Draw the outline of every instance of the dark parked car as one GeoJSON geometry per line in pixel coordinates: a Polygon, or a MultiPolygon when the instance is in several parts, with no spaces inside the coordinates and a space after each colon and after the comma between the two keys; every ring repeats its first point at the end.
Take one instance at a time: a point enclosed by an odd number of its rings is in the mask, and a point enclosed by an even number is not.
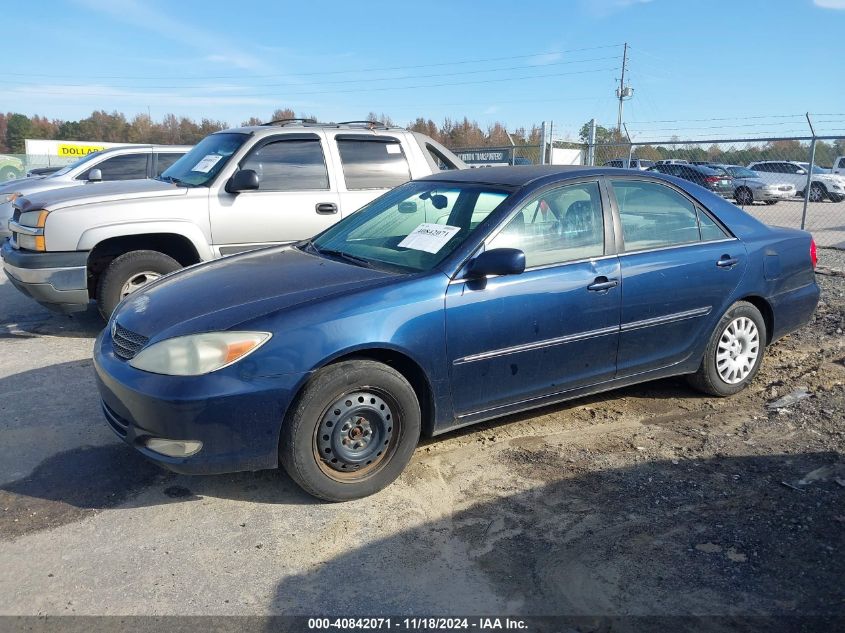
{"type": "Polygon", "coordinates": [[[95,345],[94,358],[104,413],[112,429],[139,452],[161,465],[182,473],[215,473],[283,467],[307,492],[327,500],[351,499],[374,493],[395,479],[409,461],[421,434],[434,435],[484,420],[638,382],[687,373],[694,387],[716,396],[734,395],[754,379],[767,345],[806,323],[820,297],[814,276],[815,246],[808,232],[767,226],[718,196],[690,182],[653,173],[582,167],[494,167],[441,173],[397,187],[312,239],[201,264],[149,284],[120,303],[95,345]]]}
{"type": "Polygon", "coordinates": [[[678,177],[693,182],[714,192],[724,197],[733,197],[733,187],[732,180],[725,170],[719,168],[690,164],[658,164],[650,169],[661,173],[678,177]]]}

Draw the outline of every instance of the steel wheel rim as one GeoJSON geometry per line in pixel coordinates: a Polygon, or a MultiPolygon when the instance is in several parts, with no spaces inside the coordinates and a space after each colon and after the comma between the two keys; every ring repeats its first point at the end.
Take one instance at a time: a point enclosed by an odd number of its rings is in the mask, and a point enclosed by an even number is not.
{"type": "Polygon", "coordinates": [[[145,271],[133,275],[123,286],[121,290],[121,299],[126,297],[146,285],[158,279],[162,276],[161,274],[153,271],[145,271]]]}
{"type": "Polygon", "coordinates": [[[760,353],[760,346],[759,331],[754,321],[747,317],[738,317],[729,323],[720,336],[716,351],[716,369],[721,379],[728,384],[736,384],[746,379],[755,366],[760,353]]]}
{"type": "Polygon", "coordinates": [[[342,395],[324,410],[315,429],[313,445],[315,457],[320,468],[324,473],[335,480],[347,482],[365,479],[381,469],[395,450],[400,435],[401,417],[398,404],[389,395],[371,387],[365,387],[342,395]]]}

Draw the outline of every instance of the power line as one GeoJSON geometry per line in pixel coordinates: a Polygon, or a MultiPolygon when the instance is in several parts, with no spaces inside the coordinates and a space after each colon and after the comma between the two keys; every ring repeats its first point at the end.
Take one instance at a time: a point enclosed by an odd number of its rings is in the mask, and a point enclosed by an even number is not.
{"type": "MultiPolygon", "coordinates": [[[[358,83],[363,81],[370,82],[395,81],[411,79],[419,79],[500,72],[538,68],[545,68],[572,64],[614,60],[618,58],[614,56],[577,60],[570,60],[545,64],[515,66],[499,68],[481,69],[448,73],[437,73],[425,75],[415,75],[411,77],[389,77],[358,79],[349,79],[308,83],[286,82],[274,84],[262,84],[266,87],[299,86],[311,86],[358,83]]],[[[133,84],[108,84],[108,88],[161,89],[203,89],[209,86],[197,85],[145,85],[141,86],[133,84]]],[[[79,84],[50,84],[50,88],[81,87],[89,87],[91,83],[79,84]]],[[[33,82],[16,82],[15,85],[28,86],[38,86],[44,84],[33,82]]],[[[239,86],[231,86],[236,89],[239,86]]]]}
{"type": "MultiPolygon", "coordinates": [[[[199,80],[216,79],[243,79],[247,77],[251,79],[279,77],[308,77],[312,76],[375,72],[399,70],[413,70],[423,68],[450,66],[537,57],[544,57],[555,55],[620,47],[623,44],[612,44],[599,46],[539,52],[529,54],[462,60],[415,65],[341,70],[327,71],[319,71],[304,73],[278,73],[262,75],[247,75],[243,73],[235,75],[197,76],[185,76],[179,77],[168,75],[172,78],[195,79],[199,80]]],[[[93,79],[159,79],[160,75],[153,76],[103,75],[84,75],[93,79]]],[[[16,76],[65,77],[67,73],[38,74],[34,73],[4,73],[8,76],[16,76]]]]}
{"type": "MultiPolygon", "coordinates": [[[[571,72],[533,75],[520,77],[495,78],[476,81],[450,82],[401,86],[379,87],[364,87],[356,89],[342,90],[330,90],[280,93],[257,93],[249,94],[239,93],[217,94],[218,97],[245,98],[272,97],[290,97],[325,94],[338,94],[364,92],[406,90],[439,87],[472,85],[516,81],[594,73],[615,70],[612,66],[571,72]]],[[[12,92],[19,94],[55,94],[64,95],[68,93],[64,90],[21,90],[12,92]]],[[[126,96],[133,96],[129,93],[119,93],[97,92],[88,93],[76,92],[72,96],[111,96],[115,97],[126,96]]],[[[206,97],[211,96],[205,93],[206,97]]]]}

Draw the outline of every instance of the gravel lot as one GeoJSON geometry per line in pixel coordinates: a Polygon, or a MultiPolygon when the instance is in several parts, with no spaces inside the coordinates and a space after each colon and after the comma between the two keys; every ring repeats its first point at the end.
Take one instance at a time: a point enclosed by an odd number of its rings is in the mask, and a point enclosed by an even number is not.
{"type": "MultiPolygon", "coordinates": [[[[101,418],[89,358],[100,323],[92,314],[71,319],[42,310],[0,281],[0,522],[0,614],[435,614],[604,614],[845,615],[845,460],[845,276],[819,275],[823,301],[811,325],[771,347],[755,384],[733,399],[706,398],[688,389],[683,380],[664,380],[501,420],[422,443],[401,480],[372,498],[338,505],[321,504],[302,494],[282,472],[192,478],[170,474],[150,465],[117,440],[101,418]],[[769,406],[801,387],[810,395],[781,408],[769,406]]],[[[845,271],[845,253],[822,249],[820,264],[845,271]]]]}

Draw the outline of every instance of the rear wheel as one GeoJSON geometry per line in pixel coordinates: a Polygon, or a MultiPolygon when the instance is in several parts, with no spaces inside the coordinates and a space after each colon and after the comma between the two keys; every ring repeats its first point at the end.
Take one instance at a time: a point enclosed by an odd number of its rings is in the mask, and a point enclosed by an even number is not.
{"type": "Polygon", "coordinates": [[[97,289],[97,301],[99,310],[104,319],[108,319],[116,307],[125,297],[164,275],[179,270],[182,266],[178,261],[158,251],[140,250],[123,254],[113,260],[100,278],[97,289]]]}
{"type": "Polygon", "coordinates": [[[828,196],[831,201],[835,203],[841,202],[845,199],[845,195],[839,195],[837,194],[829,193],[828,196]]]}
{"type": "Polygon", "coordinates": [[[753,204],[754,199],[752,191],[748,188],[743,186],[736,189],[734,196],[737,204],[741,206],[745,206],[753,204]]]}
{"type": "Polygon", "coordinates": [[[280,443],[280,462],[289,475],[308,493],[327,501],[344,501],[368,496],[387,486],[401,474],[411,457],[419,439],[421,424],[420,406],[415,392],[404,376],[389,366],[370,360],[353,360],[331,365],[318,371],[305,387],[284,423],[280,443]]]}
{"type": "Polygon", "coordinates": [[[780,201],[776,200],[767,200],[766,199],[765,204],[771,206],[776,204],[780,201]]]}
{"type": "Polygon", "coordinates": [[[722,397],[732,395],[742,390],[754,378],[761,364],[766,340],[766,327],[764,319],[758,309],[750,303],[742,301],[734,304],[720,320],[712,334],[700,366],[697,372],[688,378],[691,385],[704,393],[722,397]]]}

